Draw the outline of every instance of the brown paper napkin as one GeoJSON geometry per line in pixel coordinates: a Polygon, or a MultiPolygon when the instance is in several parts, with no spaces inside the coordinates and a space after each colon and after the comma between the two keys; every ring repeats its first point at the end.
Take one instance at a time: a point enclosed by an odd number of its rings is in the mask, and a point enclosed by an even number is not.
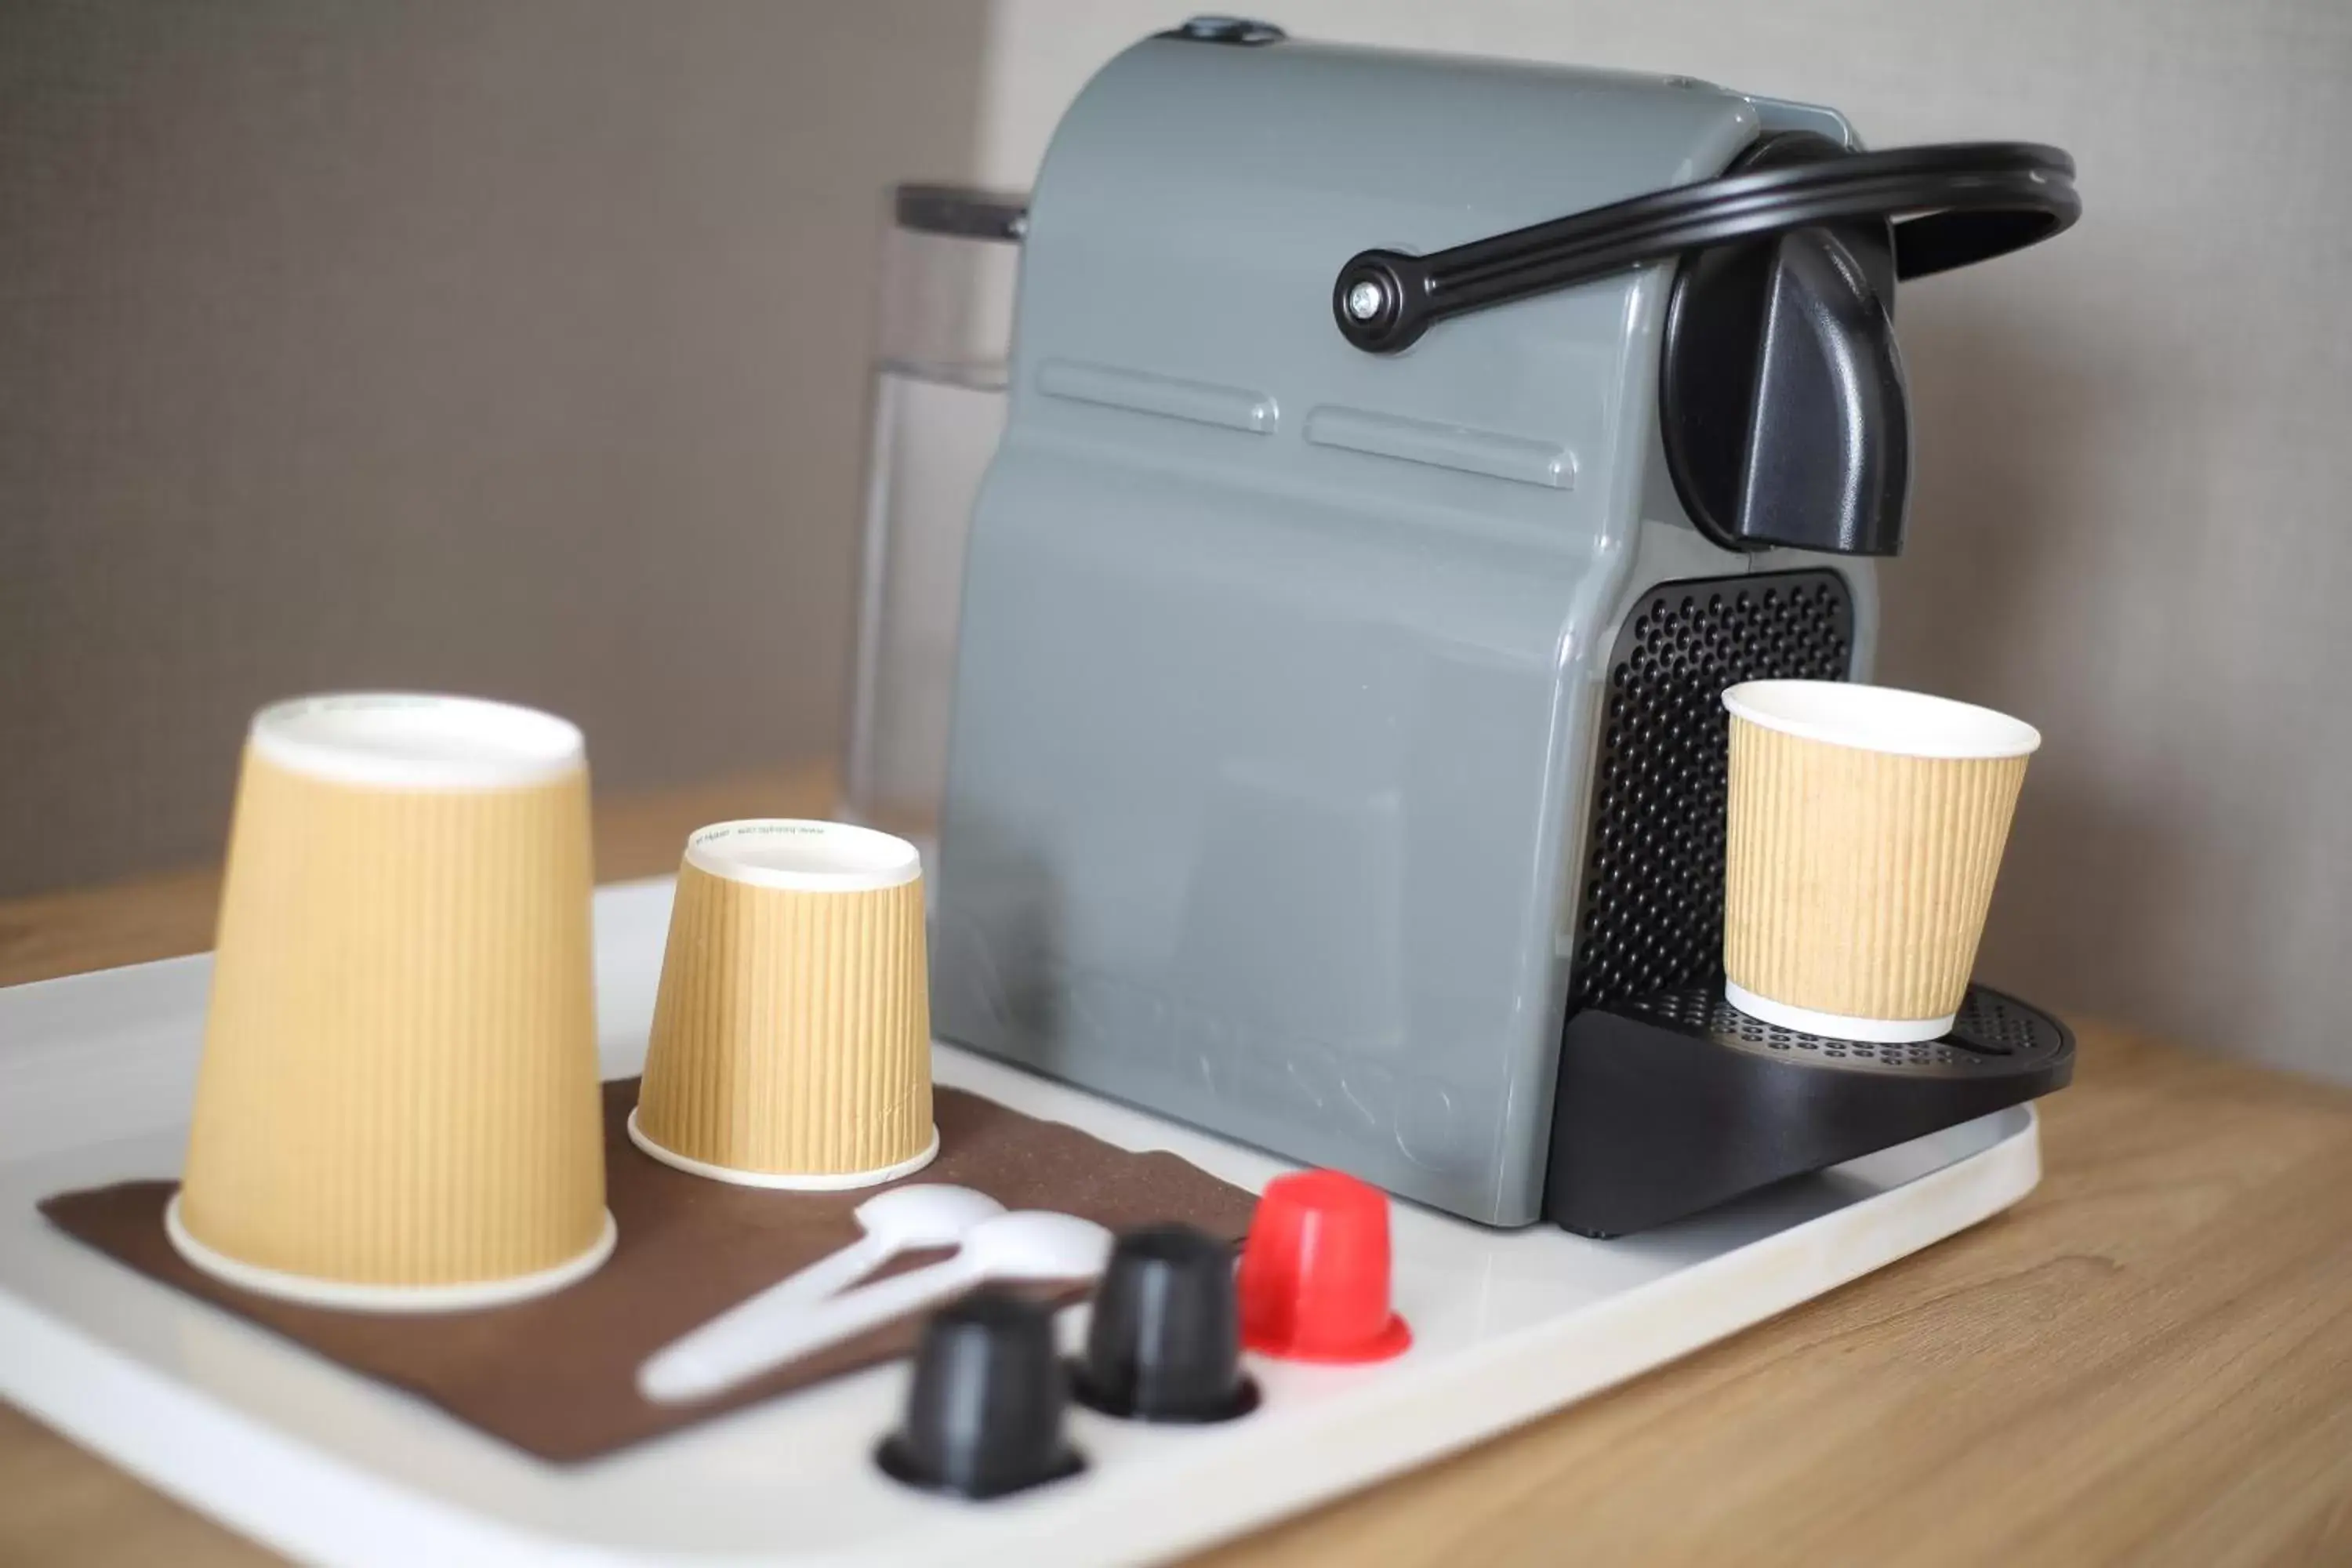
{"type": "MultiPolygon", "coordinates": [[[[421,1396],[467,1423],[551,1461],[576,1462],[912,1351],[920,1319],[901,1320],[698,1405],[659,1405],[640,1398],[633,1384],[637,1364],[670,1339],[859,1236],[852,1210],[877,1189],[835,1194],[789,1193],[734,1186],[689,1175],[647,1158],[629,1142],[623,1124],[638,1091],[635,1079],[604,1085],[608,1203],[620,1231],[614,1257],[587,1280],[537,1300],[474,1311],[426,1316],[376,1315],[306,1307],[255,1295],[221,1282],[184,1263],[165,1237],[162,1214],[177,1184],[151,1180],[60,1194],[43,1201],[40,1212],[66,1233],[152,1278],[286,1336],[338,1363],[421,1396]]],[[[1244,1235],[1255,1198],[1169,1152],[1132,1153],[1065,1124],[1041,1121],[968,1092],[941,1088],[935,1099],[942,1151],[930,1167],[908,1180],[971,1185],[1013,1208],[1055,1208],[1116,1228],[1182,1220],[1235,1242],[1244,1235]]],[[[893,1271],[940,1255],[899,1259],[893,1271]]]]}

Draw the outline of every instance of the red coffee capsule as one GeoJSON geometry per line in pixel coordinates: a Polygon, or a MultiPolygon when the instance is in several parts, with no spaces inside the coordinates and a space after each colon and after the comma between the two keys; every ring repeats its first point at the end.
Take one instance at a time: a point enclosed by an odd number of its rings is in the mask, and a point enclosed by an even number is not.
{"type": "Polygon", "coordinates": [[[1243,1252],[1238,1281],[1244,1344],[1250,1350],[1283,1359],[1337,1363],[1373,1362],[1398,1355],[1411,1344],[1410,1328],[1391,1309],[1389,1199],[1381,1190],[1339,1172],[1323,1170],[1281,1176],[1269,1184],[1259,1200],[1243,1252]]]}

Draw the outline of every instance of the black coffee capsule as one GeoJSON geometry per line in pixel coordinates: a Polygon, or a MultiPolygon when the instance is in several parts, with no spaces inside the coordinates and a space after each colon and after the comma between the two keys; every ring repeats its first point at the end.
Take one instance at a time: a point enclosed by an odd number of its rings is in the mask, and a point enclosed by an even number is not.
{"type": "Polygon", "coordinates": [[[1170,1224],[1129,1231],[1118,1237],[1095,1300],[1085,1354],[1074,1371],[1075,1394],[1088,1406],[1112,1415],[1154,1422],[1199,1423],[1232,1419],[1255,1407],[1257,1389],[1242,1372],[1234,1253],[1224,1242],[1189,1226],[1170,1224]]]}
{"type": "Polygon", "coordinates": [[[1070,1475],[1084,1465],[1065,1436],[1067,1378],[1055,1352],[1051,1310],[1042,1304],[997,1289],[980,1289],[942,1309],[928,1321],[920,1342],[902,1426],[881,1444],[875,1458],[886,1473],[906,1484],[978,1500],[1002,1496],[1070,1475]]]}

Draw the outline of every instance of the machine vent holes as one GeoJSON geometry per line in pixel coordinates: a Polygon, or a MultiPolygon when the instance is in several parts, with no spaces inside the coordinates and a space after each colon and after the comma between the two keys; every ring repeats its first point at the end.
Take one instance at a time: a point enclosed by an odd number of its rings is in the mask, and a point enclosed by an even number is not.
{"type": "Polygon", "coordinates": [[[1625,618],[1612,653],[1595,766],[1570,999],[1570,1009],[1688,987],[1714,976],[1720,961],[1727,718],[1719,702],[1723,689],[1742,680],[1773,678],[1847,679],[1853,658],[1853,607],[1844,579],[1833,571],[1809,571],[1658,584],[1643,596],[1625,618]]]}

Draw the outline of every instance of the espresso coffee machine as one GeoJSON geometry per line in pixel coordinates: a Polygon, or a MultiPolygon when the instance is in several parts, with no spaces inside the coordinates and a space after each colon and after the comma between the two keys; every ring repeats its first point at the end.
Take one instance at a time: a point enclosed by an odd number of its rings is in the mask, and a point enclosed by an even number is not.
{"type": "Polygon", "coordinates": [[[941,848],[934,879],[934,1024],[943,1037],[1481,1222],[1623,1234],[2017,1102],[2065,1082],[2074,1044],[2056,1019],[1979,986],[1945,1040],[1885,1047],[1793,1034],[1731,1010],[1720,994],[1726,685],[1766,676],[1866,679],[1879,619],[1871,562],[1903,547],[1913,434],[1893,321],[1897,285],[2047,238],[2078,216],[2069,158],[2050,147],[1997,142],[1864,152],[1840,114],[1686,79],[1310,45],[1261,24],[1207,18],[1139,43],[1101,69],[1059,124],[1028,212],[1005,433],[980,495],[969,544],[941,848]]]}

